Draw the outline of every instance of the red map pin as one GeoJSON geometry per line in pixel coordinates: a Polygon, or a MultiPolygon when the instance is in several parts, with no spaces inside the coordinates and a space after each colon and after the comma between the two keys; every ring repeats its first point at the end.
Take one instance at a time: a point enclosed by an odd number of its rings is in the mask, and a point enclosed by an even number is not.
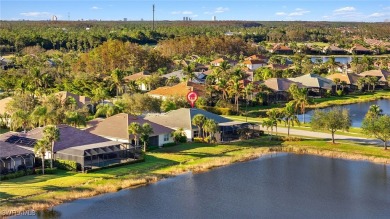
{"type": "Polygon", "coordinates": [[[194,104],[198,98],[198,96],[196,92],[192,91],[187,94],[187,99],[190,103],[191,104],[191,108],[195,107],[194,106],[194,104]]]}

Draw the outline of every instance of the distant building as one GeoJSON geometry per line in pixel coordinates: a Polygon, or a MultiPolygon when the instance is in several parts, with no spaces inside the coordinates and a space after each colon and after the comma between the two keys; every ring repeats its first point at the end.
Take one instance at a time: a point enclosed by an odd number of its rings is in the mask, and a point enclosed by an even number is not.
{"type": "Polygon", "coordinates": [[[53,15],[51,20],[53,21],[57,21],[58,17],[57,19],[57,16],[53,15]]]}
{"type": "Polygon", "coordinates": [[[125,18],[122,20],[126,22],[127,20],[127,18],[125,18]]]}
{"type": "Polygon", "coordinates": [[[212,21],[216,21],[216,16],[212,16],[212,21]]]}

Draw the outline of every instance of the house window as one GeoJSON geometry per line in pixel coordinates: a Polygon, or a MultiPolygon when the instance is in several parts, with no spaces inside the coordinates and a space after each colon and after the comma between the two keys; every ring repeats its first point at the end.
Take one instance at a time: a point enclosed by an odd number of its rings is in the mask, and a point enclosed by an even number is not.
{"type": "Polygon", "coordinates": [[[164,134],[164,141],[169,141],[170,134],[164,134]]]}

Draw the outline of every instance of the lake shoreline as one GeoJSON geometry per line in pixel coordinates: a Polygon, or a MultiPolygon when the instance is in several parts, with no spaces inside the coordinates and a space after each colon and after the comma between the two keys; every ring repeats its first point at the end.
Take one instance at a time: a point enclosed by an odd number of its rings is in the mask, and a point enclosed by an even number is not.
{"type": "MultiPolygon", "coordinates": [[[[215,168],[226,166],[236,163],[249,161],[257,159],[263,156],[283,152],[301,154],[306,154],[331,158],[359,161],[365,161],[380,164],[390,164],[390,158],[363,155],[354,153],[342,152],[334,150],[326,150],[319,148],[309,148],[302,146],[289,145],[289,142],[284,142],[285,146],[263,147],[255,147],[243,148],[237,153],[234,152],[225,154],[215,157],[209,157],[202,161],[192,165],[191,162],[172,165],[167,166],[168,170],[163,174],[149,173],[141,174],[133,179],[125,178],[120,178],[97,187],[92,191],[76,191],[81,188],[76,187],[72,190],[67,192],[67,195],[58,197],[55,198],[55,194],[53,194],[53,200],[46,202],[39,201],[39,197],[33,202],[19,207],[6,209],[8,211],[16,210],[18,212],[30,209],[39,210],[47,209],[62,204],[79,199],[93,197],[98,195],[120,191],[120,190],[134,188],[155,183],[164,179],[173,177],[190,172],[195,174],[198,173],[206,172],[215,168]]],[[[17,202],[17,199],[10,202],[17,202]]]]}

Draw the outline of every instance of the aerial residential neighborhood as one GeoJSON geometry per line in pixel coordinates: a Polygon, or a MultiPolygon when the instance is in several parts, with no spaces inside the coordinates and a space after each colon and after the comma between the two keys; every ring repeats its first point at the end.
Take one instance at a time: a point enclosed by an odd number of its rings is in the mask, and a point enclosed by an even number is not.
{"type": "Polygon", "coordinates": [[[0,217],[31,216],[37,218],[317,218],[389,218],[390,197],[386,192],[390,184],[390,149],[390,13],[385,1],[340,1],[320,2],[284,1],[268,2],[209,1],[157,2],[151,4],[139,1],[79,1],[77,7],[71,1],[58,1],[49,9],[44,2],[5,1],[1,3],[0,48],[0,217]]]}

